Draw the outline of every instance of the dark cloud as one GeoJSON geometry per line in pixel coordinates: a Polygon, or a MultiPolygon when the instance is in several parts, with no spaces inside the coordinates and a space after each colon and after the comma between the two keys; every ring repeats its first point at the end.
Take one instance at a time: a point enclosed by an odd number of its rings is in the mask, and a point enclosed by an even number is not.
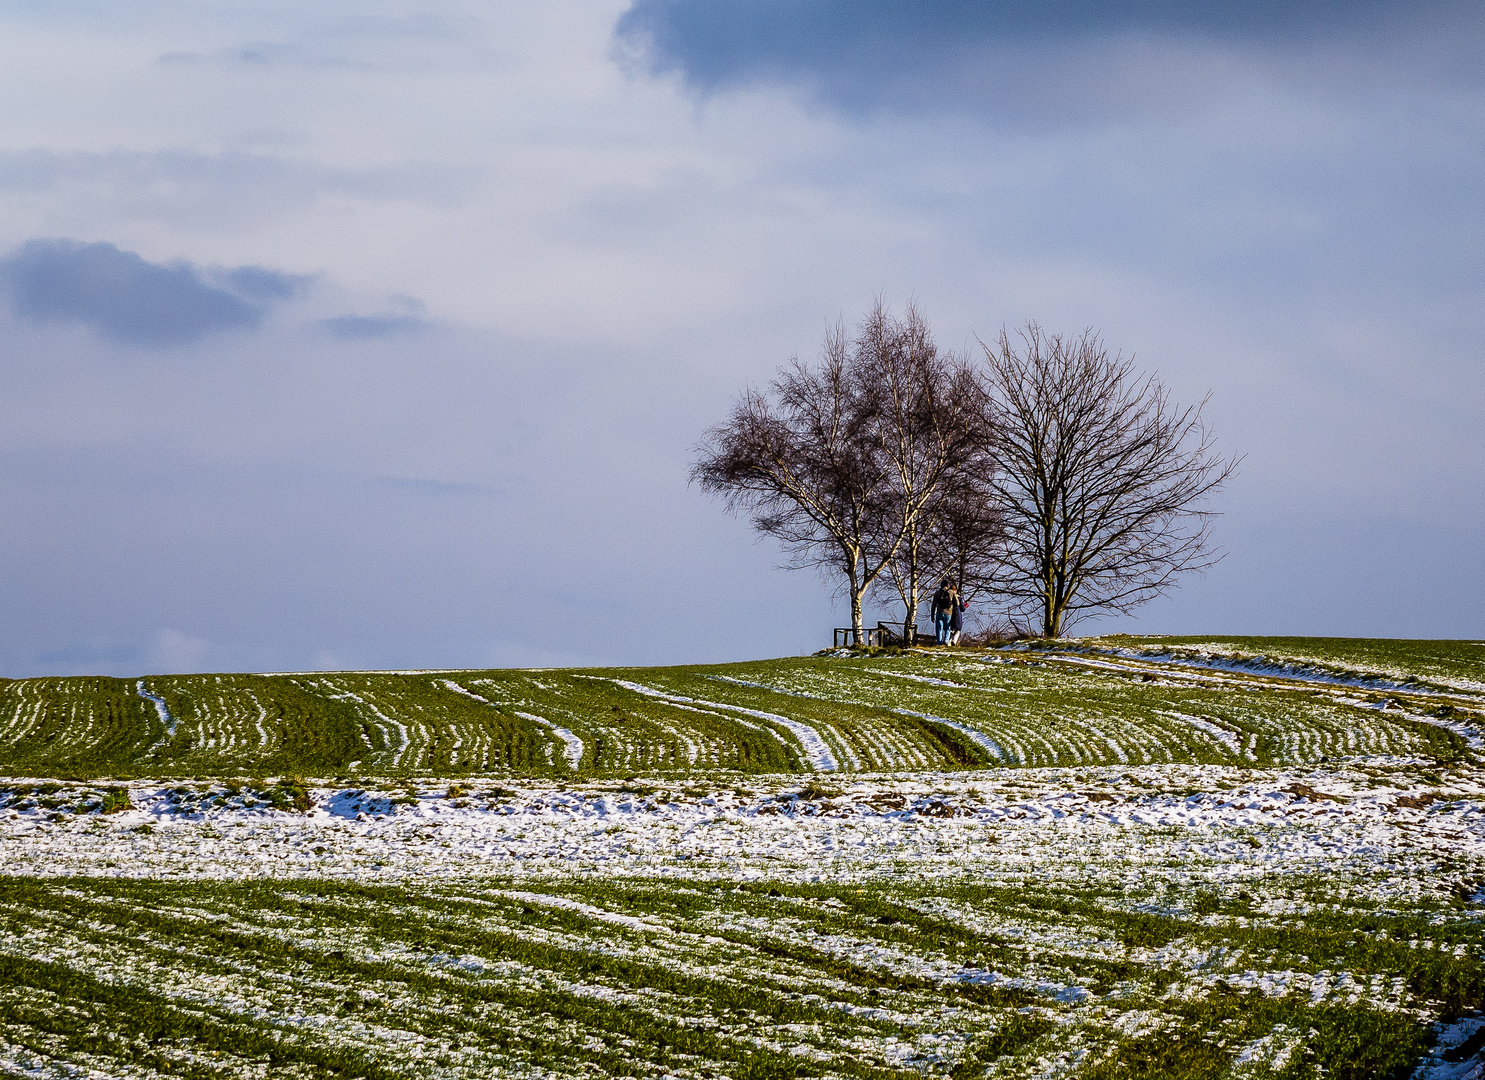
{"type": "Polygon", "coordinates": [[[1481,39],[1480,5],[1455,2],[1405,3],[1400,0],[1263,0],[1241,4],[1134,0],[1117,4],[1094,0],[907,3],[900,0],[636,0],[614,28],[618,51],[651,73],[678,73],[703,96],[741,85],[772,82],[807,86],[823,100],[848,112],[881,109],[928,109],[1061,116],[1185,98],[1224,77],[1199,59],[1212,50],[1239,51],[1345,69],[1360,62],[1364,79],[1381,67],[1413,65],[1437,77],[1462,65],[1475,70],[1474,49],[1481,39]]]}
{"type": "Polygon", "coordinates": [[[191,343],[217,331],[256,328],[265,313],[264,302],[286,298],[298,290],[304,279],[255,266],[209,271],[184,261],[158,265],[110,243],[83,243],[67,239],[37,239],[27,242],[0,261],[0,283],[16,315],[37,324],[84,325],[109,340],[128,345],[175,346],[191,343]]]}
{"type": "Polygon", "coordinates": [[[430,327],[428,322],[416,316],[397,314],[376,314],[372,315],[347,315],[321,320],[318,325],[333,336],[346,339],[387,338],[420,333],[430,327]]]}
{"type": "Polygon", "coordinates": [[[259,266],[243,266],[224,271],[219,275],[221,283],[237,294],[253,300],[268,301],[289,299],[303,292],[311,279],[307,276],[291,275],[259,266]]]}

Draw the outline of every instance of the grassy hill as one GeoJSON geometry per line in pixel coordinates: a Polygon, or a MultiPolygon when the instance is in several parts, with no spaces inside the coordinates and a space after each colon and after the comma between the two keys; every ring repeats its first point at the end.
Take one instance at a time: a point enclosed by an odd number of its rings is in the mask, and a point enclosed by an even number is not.
{"type": "Polygon", "coordinates": [[[853,654],[673,668],[30,679],[0,683],[0,936],[0,1069],[19,1075],[262,1080],[484,1080],[491,1077],[801,1078],[1067,1080],[1462,1080],[1485,1045],[1485,645],[1467,642],[1107,637],[986,650],[853,654]]]}
{"type": "Polygon", "coordinates": [[[1294,764],[1363,755],[1423,756],[1451,762],[1469,751],[1458,718],[1485,710],[1485,647],[1474,643],[1211,638],[1104,638],[1002,650],[798,658],[725,665],[635,669],[151,676],[130,680],[92,677],[0,680],[0,770],[16,775],[71,777],[202,776],[234,774],[612,776],[640,773],[882,771],[1143,763],[1294,764]]]}

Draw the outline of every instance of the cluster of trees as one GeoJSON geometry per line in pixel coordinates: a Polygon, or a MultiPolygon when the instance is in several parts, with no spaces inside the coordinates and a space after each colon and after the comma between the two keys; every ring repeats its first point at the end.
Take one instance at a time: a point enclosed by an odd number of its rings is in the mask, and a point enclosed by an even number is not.
{"type": "Polygon", "coordinates": [[[1034,322],[967,357],[937,348],[927,321],[914,304],[897,317],[877,301],[851,335],[841,321],[827,333],[817,362],[790,361],[766,390],[746,390],[725,420],[704,433],[691,478],[784,545],[791,568],[818,567],[839,578],[850,601],[852,625],[860,633],[867,595],[894,596],[903,604],[905,628],[914,625],[922,599],[945,576],[986,606],[1055,638],[1082,616],[1128,610],[1167,591],[1183,572],[1209,567],[1219,556],[1209,540],[1213,514],[1201,504],[1231,476],[1238,462],[1219,458],[1198,406],[1177,407],[1156,376],[1136,373],[1130,360],[1109,353],[1092,330],[1075,337],[1044,333],[1034,322]]]}

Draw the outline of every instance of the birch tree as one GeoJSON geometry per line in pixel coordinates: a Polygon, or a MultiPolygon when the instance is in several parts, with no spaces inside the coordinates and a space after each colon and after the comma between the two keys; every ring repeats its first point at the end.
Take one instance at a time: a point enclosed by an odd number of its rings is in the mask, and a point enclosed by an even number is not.
{"type": "Polygon", "coordinates": [[[766,392],[745,391],[726,420],[704,433],[690,476],[704,491],[723,497],[730,512],[749,514],[756,529],[782,542],[792,568],[815,566],[837,573],[843,578],[858,641],[864,628],[863,598],[897,548],[874,546],[888,512],[886,485],[889,467],[874,429],[878,401],[861,380],[843,323],[826,334],[818,364],[812,366],[793,359],[766,392]]]}
{"type": "Polygon", "coordinates": [[[875,400],[871,428],[886,468],[885,514],[880,515],[875,549],[887,555],[885,577],[904,606],[904,636],[910,635],[925,590],[923,584],[945,569],[946,556],[941,547],[945,514],[951,509],[952,496],[963,489],[969,472],[985,468],[993,433],[988,398],[969,364],[950,353],[939,352],[926,319],[912,302],[900,318],[892,316],[878,300],[864,319],[856,341],[856,364],[863,387],[875,400]]]}

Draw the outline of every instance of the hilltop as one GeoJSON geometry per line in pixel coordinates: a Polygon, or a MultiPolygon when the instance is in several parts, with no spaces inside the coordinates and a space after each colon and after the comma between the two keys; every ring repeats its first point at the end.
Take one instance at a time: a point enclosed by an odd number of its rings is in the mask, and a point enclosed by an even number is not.
{"type": "Polygon", "coordinates": [[[1467,642],[1392,642],[1304,639],[1110,637],[982,650],[918,650],[894,654],[838,654],[724,665],[619,669],[432,671],[46,678],[0,681],[0,769],[15,775],[68,777],[297,775],[610,776],[722,771],[747,773],[864,772],[1146,763],[1285,765],[1379,756],[1457,761],[1481,750],[1480,719],[1485,716],[1485,646],[1467,642]]]}

